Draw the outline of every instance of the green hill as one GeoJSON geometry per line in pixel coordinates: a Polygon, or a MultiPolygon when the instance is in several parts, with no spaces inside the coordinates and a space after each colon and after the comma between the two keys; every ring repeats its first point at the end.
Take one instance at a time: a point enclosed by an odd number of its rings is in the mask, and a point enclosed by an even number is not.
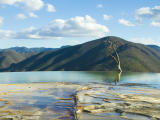
{"type": "Polygon", "coordinates": [[[39,53],[40,52],[30,52],[28,53],[18,53],[21,55],[26,58],[28,58],[39,53]]]}
{"type": "Polygon", "coordinates": [[[1,68],[6,68],[10,66],[11,64],[20,62],[21,61],[25,59],[25,57],[20,54],[17,53],[12,51],[3,51],[5,52],[0,52],[0,68],[3,69],[1,68]]]}
{"type": "Polygon", "coordinates": [[[2,51],[4,52],[0,52],[0,69],[9,67],[12,63],[12,66],[14,64],[24,60],[25,59],[33,55],[38,54],[34,52],[35,53],[17,53],[13,51],[2,51]]]}
{"type": "Polygon", "coordinates": [[[117,37],[115,37],[109,36],[111,37],[106,37],[88,42],[83,44],[78,45],[69,47],[55,51],[52,51],[42,52],[38,54],[26,59],[21,62],[14,65],[6,69],[1,69],[1,71],[64,71],[115,71],[117,70],[115,61],[109,56],[110,49],[108,44],[106,49],[103,41],[107,39],[111,39],[115,41],[120,41],[124,44],[118,44],[118,48],[117,51],[119,55],[121,63],[121,67],[123,71],[142,72],[160,72],[160,53],[157,51],[145,45],[136,43],[133,43],[117,37]]]}

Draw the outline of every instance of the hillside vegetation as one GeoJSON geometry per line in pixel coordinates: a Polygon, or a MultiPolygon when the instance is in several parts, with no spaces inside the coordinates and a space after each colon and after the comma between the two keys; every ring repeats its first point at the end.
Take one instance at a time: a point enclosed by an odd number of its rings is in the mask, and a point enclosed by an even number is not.
{"type": "Polygon", "coordinates": [[[38,53],[33,52],[35,53],[23,53],[19,54],[21,53],[17,53],[13,51],[2,51],[4,52],[0,52],[0,69],[10,67],[8,66],[12,65],[16,63],[20,63],[18,62],[22,61],[27,58],[38,53]]]}
{"type": "Polygon", "coordinates": [[[121,67],[123,71],[142,72],[160,72],[160,52],[157,51],[148,46],[142,44],[134,43],[125,40],[117,37],[113,37],[111,36],[95,40],[82,44],[61,49],[56,51],[48,51],[39,53],[28,58],[6,69],[1,69],[1,71],[54,71],[115,71],[117,70],[115,61],[109,56],[110,49],[108,48],[110,44],[107,44],[107,48],[105,48],[103,41],[107,39],[111,39],[115,41],[120,41],[124,44],[118,44],[117,47],[117,51],[119,55],[121,63],[121,67]]]}

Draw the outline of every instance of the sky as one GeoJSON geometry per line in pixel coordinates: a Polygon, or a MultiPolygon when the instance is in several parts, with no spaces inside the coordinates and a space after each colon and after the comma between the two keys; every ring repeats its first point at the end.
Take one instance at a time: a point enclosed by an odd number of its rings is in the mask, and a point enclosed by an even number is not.
{"type": "Polygon", "coordinates": [[[58,48],[64,45],[75,45],[84,43],[93,40],[108,36],[114,36],[119,37],[132,42],[145,44],[148,45],[156,45],[160,46],[160,0],[0,0],[0,49],[8,48],[13,47],[26,47],[30,48],[35,47],[58,48]]]}

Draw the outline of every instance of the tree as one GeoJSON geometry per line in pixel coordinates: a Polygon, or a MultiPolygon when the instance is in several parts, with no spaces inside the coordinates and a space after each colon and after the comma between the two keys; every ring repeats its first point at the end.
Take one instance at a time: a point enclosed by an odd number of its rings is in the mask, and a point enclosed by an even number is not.
{"type": "Polygon", "coordinates": [[[108,39],[104,41],[103,41],[105,45],[105,49],[106,47],[106,46],[107,41],[110,45],[109,49],[110,48],[111,49],[110,54],[110,56],[114,59],[117,64],[118,71],[121,72],[122,72],[122,69],[121,69],[119,56],[116,50],[115,43],[120,42],[120,43],[122,42],[118,41],[113,42],[112,40],[108,40],[108,39]],[[116,54],[116,57],[112,55],[112,53],[113,49],[116,54]]]}

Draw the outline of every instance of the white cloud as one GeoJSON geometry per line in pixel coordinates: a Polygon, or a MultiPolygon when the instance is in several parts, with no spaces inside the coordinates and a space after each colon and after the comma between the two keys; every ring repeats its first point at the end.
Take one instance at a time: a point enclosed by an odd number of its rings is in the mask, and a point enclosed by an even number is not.
{"type": "Polygon", "coordinates": [[[141,8],[137,10],[136,9],[136,14],[142,15],[147,14],[153,14],[153,13],[150,9],[150,7],[144,7],[142,8],[141,8]]]}
{"type": "Polygon", "coordinates": [[[154,26],[160,26],[160,22],[158,22],[152,21],[151,25],[154,26]]]}
{"type": "Polygon", "coordinates": [[[97,6],[98,8],[102,8],[103,7],[102,4],[98,4],[97,6]]]}
{"type": "Polygon", "coordinates": [[[39,0],[23,0],[23,3],[27,6],[23,7],[24,10],[29,11],[39,10],[43,8],[44,4],[43,1],[39,0]]]}
{"type": "Polygon", "coordinates": [[[154,8],[146,7],[141,8],[135,11],[135,16],[137,23],[143,24],[142,21],[143,18],[145,18],[149,19],[153,21],[151,24],[151,25],[155,25],[156,22],[160,22],[160,6],[155,6],[154,8]]]}
{"type": "Polygon", "coordinates": [[[14,5],[18,6],[15,4],[19,3],[23,3],[25,6],[21,8],[24,10],[28,11],[41,10],[39,9],[43,8],[44,4],[42,0],[0,0],[0,5],[1,3],[4,4],[14,5]]]}
{"type": "Polygon", "coordinates": [[[78,44],[80,42],[76,40],[69,40],[71,41],[67,41],[64,43],[69,43],[78,44]]]}
{"type": "Polygon", "coordinates": [[[29,13],[29,17],[33,17],[38,18],[38,16],[31,12],[29,13]]]}
{"type": "Polygon", "coordinates": [[[110,31],[109,30],[107,27],[96,23],[96,21],[89,16],[87,15],[84,17],[80,17],[78,16],[74,18],[71,18],[67,20],[57,19],[50,22],[52,23],[49,23],[47,27],[47,31],[50,31],[52,35],[67,37],[75,36],[76,37],[81,37],[98,36],[105,36],[105,33],[110,31]]]}
{"type": "Polygon", "coordinates": [[[103,18],[104,16],[104,20],[108,20],[113,17],[110,15],[105,15],[104,13],[103,18]]]}
{"type": "Polygon", "coordinates": [[[8,30],[0,30],[0,38],[3,39],[62,39],[62,37],[56,37],[39,35],[38,32],[39,31],[34,31],[39,29],[32,27],[26,29],[25,29],[24,29],[19,32],[12,31],[8,30]]]}
{"type": "Polygon", "coordinates": [[[156,40],[154,40],[150,38],[132,38],[131,41],[136,43],[140,43],[148,45],[156,45],[160,46],[160,43],[155,41],[156,40]]]}
{"type": "Polygon", "coordinates": [[[23,0],[0,0],[0,3],[5,4],[13,5],[15,2],[19,2],[23,0]]]}
{"type": "Polygon", "coordinates": [[[152,9],[160,10],[160,6],[156,6],[152,9]]]}
{"type": "Polygon", "coordinates": [[[24,14],[17,14],[16,16],[15,14],[15,19],[20,20],[27,18],[24,14]]]}
{"type": "Polygon", "coordinates": [[[1,39],[14,38],[16,34],[16,32],[15,31],[5,30],[1,30],[0,28],[0,37],[1,39]]]}
{"type": "Polygon", "coordinates": [[[46,5],[48,6],[46,10],[49,12],[56,12],[56,11],[53,5],[49,4],[46,5]]]}
{"type": "Polygon", "coordinates": [[[86,15],[84,19],[85,21],[86,22],[91,23],[95,23],[96,21],[88,15],[86,15]]]}
{"type": "Polygon", "coordinates": [[[30,28],[24,29],[21,30],[21,33],[27,33],[32,32],[32,31],[37,29],[38,28],[34,28],[32,25],[30,28]]]}
{"type": "Polygon", "coordinates": [[[4,5],[2,5],[1,8],[3,8],[3,9],[7,7],[4,5]]]}
{"type": "Polygon", "coordinates": [[[0,17],[0,26],[4,25],[3,24],[4,17],[0,17]]]}
{"type": "Polygon", "coordinates": [[[4,31],[1,30],[0,33],[5,34],[2,36],[0,36],[0,38],[5,39],[3,38],[24,39],[62,39],[62,37],[101,37],[106,36],[106,33],[110,31],[109,30],[106,26],[99,24],[97,24],[95,20],[89,16],[87,15],[84,17],[80,17],[78,16],[74,18],[71,18],[67,20],[57,19],[52,21],[46,26],[42,28],[36,28],[32,27],[25,29],[21,30],[20,32],[4,31]],[[8,35],[8,36],[6,35],[7,33],[8,35]]]}
{"type": "Polygon", "coordinates": [[[136,26],[133,24],[129,21],[123,19],[119,19],[119,23],[127,26],[136,26]]]}

